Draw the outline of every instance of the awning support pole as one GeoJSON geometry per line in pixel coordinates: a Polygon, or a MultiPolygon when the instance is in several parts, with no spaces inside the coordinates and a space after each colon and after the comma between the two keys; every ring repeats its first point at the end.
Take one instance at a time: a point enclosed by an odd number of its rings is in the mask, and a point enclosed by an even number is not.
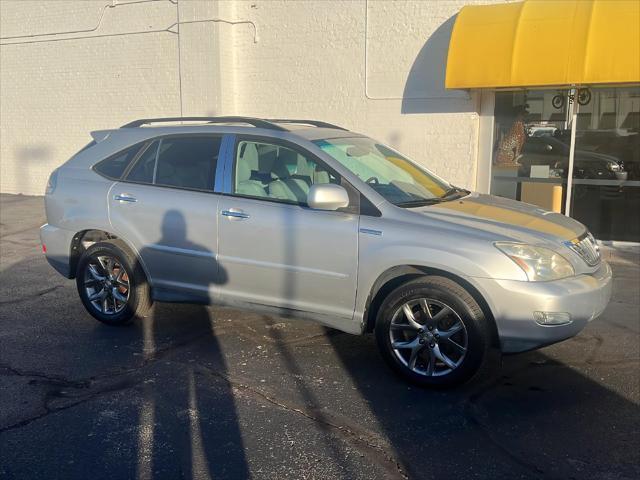
{"type": "Polygon", "coordinates": [[[570,217],[571,206],[574,164],[576,130],[577,124],[578,105],[577,98],[577,89],[574,88],[570,90],[569,106],[572,118],[571,125],[570,147],[569,156],[569,161],[567,177],[567,187],[565,207],[565,215],[570,217]]]}

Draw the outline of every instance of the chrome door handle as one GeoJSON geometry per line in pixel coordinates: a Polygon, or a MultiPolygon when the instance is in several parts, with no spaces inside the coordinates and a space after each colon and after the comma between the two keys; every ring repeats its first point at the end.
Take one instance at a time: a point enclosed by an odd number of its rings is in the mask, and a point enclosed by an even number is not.
{"type": "Polygon", "coordinates": [[[128,202],[133,203],[137,202],[137,200],[134,196],[124,193],[120,194],[117,194],[113,196],[114,200],[122,202],[128,202]]]}
{"type": "Polygon", "coordinates": [[[228,210],[223,210],[221,213],[222,215],[230,218],[231,219],[246,219],[250,218],[250,215],[240,210],[234,209],[230,209],[228,210]]]}

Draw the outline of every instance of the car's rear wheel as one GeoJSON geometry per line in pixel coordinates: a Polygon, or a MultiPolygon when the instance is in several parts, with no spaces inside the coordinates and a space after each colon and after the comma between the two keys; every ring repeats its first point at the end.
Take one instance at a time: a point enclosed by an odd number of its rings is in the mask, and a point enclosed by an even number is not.
{"type": "Polygon", "coordinates": [[[384,358],[395,371],[412,383],[427,387],[451,387],[469,380],[481,367],[491,343],[491,329],[479,305],[463,287],[446,277],[428,276],[406,283],[389,294],[379,309],[375,329],[377,343],[384,358]]]}
{"type": "Polygon", "coordinates": [[[146,314],[151,305],[148,283],[142,267],[124,243],[119,240],[110,240],[96,243],[87,249],[80,258],[76,274],[76,282],[79,295],[87,311],[98,320],[109,325],[125,325],[131,323],[136,316],[142,317],[146,314]]]}

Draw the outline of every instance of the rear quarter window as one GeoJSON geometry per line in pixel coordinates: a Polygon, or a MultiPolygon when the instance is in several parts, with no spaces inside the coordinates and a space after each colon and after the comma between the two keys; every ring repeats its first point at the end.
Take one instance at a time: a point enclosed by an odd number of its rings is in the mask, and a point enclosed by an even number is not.
{"type": "Polygon", "coordinates": [[[100,162],[94,166],[94,170],[100,174],[110,179],[119,180],[140,149],[141,145],[137,145],[100,162]]]}

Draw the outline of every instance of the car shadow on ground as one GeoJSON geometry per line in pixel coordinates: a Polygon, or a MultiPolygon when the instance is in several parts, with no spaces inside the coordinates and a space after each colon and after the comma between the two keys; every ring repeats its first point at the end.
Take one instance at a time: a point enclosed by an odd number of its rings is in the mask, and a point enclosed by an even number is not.
{"type": "MultiPolygon", "coordinates": [[[[250,478],[255,472],[248,465],[246,435],[256,434],[254,426],[241,422],[236,408],[239,381],[230,362],[227,333],[235,336],[238,327],[225,324],[219,310],[201,306],[157,303],[149,316],[136,320],[132,328],[115,328],[99,324],[86,317],[86,326],[72,350],[58,352],[56,371],[86,360],[70,378],[81,379],[85,368],[96,374],[86,380],[92,384],[90,393],[80,384],[46,383],[50,410],[56,412],[75,404],[73,426],[51,416],[42,436],[30,437],[30,451],[12,450],[12,442],[7,436],[3,456],[9,453],[34,474],[45,474],[55,464],[62,478],[78,478],[78,472],[94,471],[98,465],[113,465],[110,474],[124,478],[250,478]],[[100,402],[98,413],[75,402],[100,402]],[[84,445],[87,451],[69,451],[69,445],[84,445]],[[24,461],[35,452],[41,452],[42,457],[24,461]],[[70,459],[70,465],[54,459],[70,459]]],[[[409,478],[447,478],[453,475],[482,478],[637,478],[639,460],[637,451],[639,424],[638,405],[579,372],[575,368],[599,368],[593,356],[569,367],[541,351],[506,357],[499,373],[450,391],[431,391],[408,386],[384,365],[371,335],[357,337],[329,329],[314,345],[321,351],[312,358],[337,364],[338,380],[355,387],[356,392],[340,400],[363,404],[362,417],[371,416],[392,450],[389,454],[409,478]]],[[[323,446],[348,479],[356,476],[342,449],[330,442],[331,434],[344,419],[325,395],[332,387],[319,387],[311,378],[312,365],[281,328],[267,328],[284,374],[294,378],[299,411],[314,419],[313,427],[321,431],[323,446]]],[[[267,384],[252,383],[267,392],[279,387],[275,377],[267,384]]],[[[353,414],[348,423],[366,429],[359,415],[353,414]]],[[[281,320],[266,316],[259,318],[268,327],[281,320]]],[[[575,345],[592,339],[577,337],[575,345]]],[[[5,470],[9,478],[20,471],[5,470]]]]}
{"type": "MultiPolygon", "coordinates": [[[[637,404],[578,372],[575,367],[585,367],[586,363],[569,366],[544,354],[545,350],[504,357],[501,366],[497,364],[500,360],[493,355],[489,371],[460,388],[444,391],[432,391],[407,386],[387,368],[375,350],[375,342],[371,335],[356,348],[347,334],[329,334],[328,339],[351,378],[392,445],[397,459],[410,478],[446,478],[454,472],[474,472],[485,478],[583,478],[589,474],[600,478],[637,478],[640,455],[633,445],[638,446],[639,409],[637,404]],[[616,433],[616,425],[627,425],[616,433]]],[[[597,368],[596,361],[588,365],[597,368]]]]}

